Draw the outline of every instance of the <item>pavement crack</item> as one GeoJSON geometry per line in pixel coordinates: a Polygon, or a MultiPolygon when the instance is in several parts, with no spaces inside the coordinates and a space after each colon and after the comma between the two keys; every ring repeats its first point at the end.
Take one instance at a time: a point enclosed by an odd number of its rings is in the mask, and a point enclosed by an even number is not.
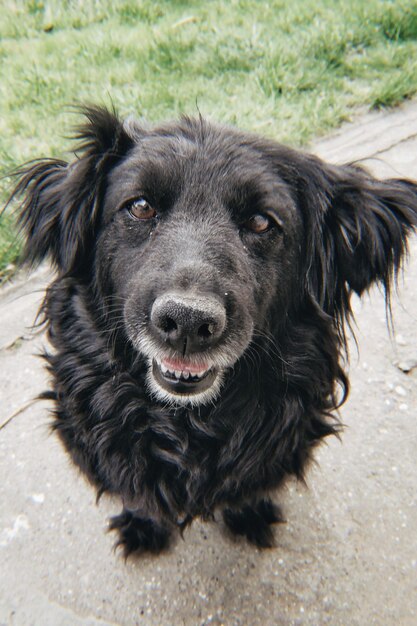
{"type": "Polygon", "coordinates": [[[0,353],[5,352],[9,352],[17,350],[21,347],[23,343],[33,341],[43,330],[40,331],[32,332],[28,334],[23,334],[19,335],[10,341],[0,346],[0,353]]]}
{"type": "Polygon", "coordinates": [[[38,397],[33,399],[27,402],[17,409],[2,422],[0,424],[0,430],[1,430],[5,427],[16,417],[25,411],[29,408],[36,402],[38,401],[38,397]]]}
{"type": "MultiPolygon", "coordinates": [[[[397,141],[395,141],[387,146],[378,150],[373,153],[367,158],[371,158],[374,156],[387,152],[393,148],[394,148],[410,140],[417,138],[417,132],[409,135],[397,141]]],[[[366,161],[366,156],[365,159],[366,161]]]]}

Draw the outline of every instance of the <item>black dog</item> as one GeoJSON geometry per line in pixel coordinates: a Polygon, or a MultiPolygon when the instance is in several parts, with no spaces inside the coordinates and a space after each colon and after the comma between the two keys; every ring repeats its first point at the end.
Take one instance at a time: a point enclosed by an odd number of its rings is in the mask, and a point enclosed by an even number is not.
{"type": "Polygon", "coordinates": [[[25,260],[34,263],[48,256],[58,271],[47,291],[43,308],[53,353],[46,355],[54,386],[46,395],[56,402],[54,426],[70,455],[101,493],[120,494],[125,509],[110,523],[126,553],[166,548],[173,528],[183,529],[194,517],[211,518],[218,508],[231,531],[262,547],[274,542],[270,525],[281,517],[267,495],[291,475],[302,477],[315,445],[341,428],[333,413],[347,395],[348,383],[340,362],[345,348],[344,326],[351,314],[350,293],[362,294],[374,281],[384,286],[389,304],[390,290],[406,248],[406,237],[417,224],[417,184],[404,180],[377,181],[357,166],[329,166],[316,158],[248,134],[192,118],[150,129],[131,121],[123,123],[114,113],[95,107],[85,109],[87,120],[77,136],[81,141],[76,159],[71,164],[58,160],[41,160],[22,168],[14,195],[24,195],[19,219],[26,237],[25,260]]]}

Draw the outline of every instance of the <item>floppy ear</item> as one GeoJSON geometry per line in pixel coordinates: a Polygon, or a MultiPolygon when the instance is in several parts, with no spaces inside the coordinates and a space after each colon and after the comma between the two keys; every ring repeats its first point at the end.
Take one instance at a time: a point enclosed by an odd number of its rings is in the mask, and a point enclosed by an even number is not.
{"type": "Polygon", "coordinates": [[[311,242],[310,267],[307,273],[309,287],[322,307],[330,314],[349,313],[349,294],[352,290],[360,295],[375,282],[381,283],[389,300],[392,279],[396,278],[401,262],[407,251],[407,237],[417,225],[417,184],[409,180],[393,179],[379,181],[359,167],[350,166],[334,167],[321,164],[321,173],[316,182],[321,188],[316,190],[311,242]]]}
{"type": "Polygon", "coordinates": [[[19,224],[26,238],[23,254],[23,260],[33,264],[49,256],[56,267],[63,272],[76,272],[86,261],[93,248],[94,236],[100,216],[99,210],[105,176],[114,163],[126,154],[133,142],[115,113],[99,107],[86,107],[82,109],[87,120],[79,129],[75,138],[82,141],[77,149],[77,159],[71,164],[56,159],[43,159],[23,167],[15,173],[20,179],[11,196],[23,196],[23,201],[20,207],[19,224]]]}

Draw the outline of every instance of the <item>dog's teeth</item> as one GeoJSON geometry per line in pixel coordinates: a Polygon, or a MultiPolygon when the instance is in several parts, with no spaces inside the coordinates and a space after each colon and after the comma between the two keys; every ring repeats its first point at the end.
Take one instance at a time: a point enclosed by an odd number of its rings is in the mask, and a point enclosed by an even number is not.
{"type": "Polygon", "coordinates": [[[166,365],[164,365],[162,361],[157,361],[157,364],[160,370],[163,375],[168,376],[174,377],[178,380],[183,379],[181,380],[185,380],[192,379],[199,380],[205,376],[209,370],[209,369],[202,370],[198,372],[192,372],[189,370],[173,370],[169,369],[166,365]]]}

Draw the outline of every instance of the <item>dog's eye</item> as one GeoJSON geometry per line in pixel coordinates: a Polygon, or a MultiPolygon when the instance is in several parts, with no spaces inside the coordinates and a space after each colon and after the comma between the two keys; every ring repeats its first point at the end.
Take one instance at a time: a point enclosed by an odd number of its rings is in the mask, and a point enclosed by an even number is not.
{"type": "Polygon", "coordinates": [[[154,218],[157,214],[156,210],[152,207],[146,199],[142,197],[131,201],[124,206],[127,208],[130,215],[136,219],[143,220],[148,220],[154,218]]]}
{"type": "Polygon", "coordinates": [[[257,234],[261,234],[267,231],[272,228],[274,224],[272,218],[265,214],[260,213],[252,215],[244,224],[244,227],[249,230],[257,234]]]}

